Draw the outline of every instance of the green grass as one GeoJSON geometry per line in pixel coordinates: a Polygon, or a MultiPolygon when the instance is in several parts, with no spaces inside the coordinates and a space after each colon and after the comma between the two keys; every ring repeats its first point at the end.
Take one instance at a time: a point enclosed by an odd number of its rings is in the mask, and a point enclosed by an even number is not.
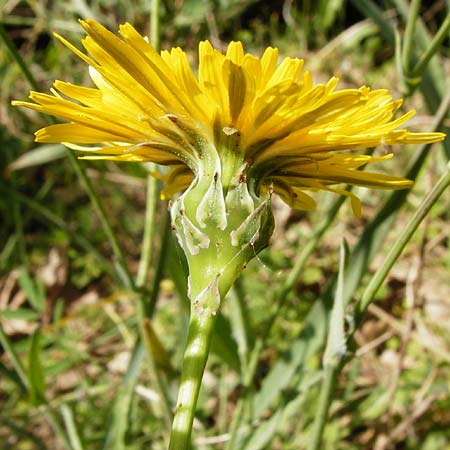
{"type": "MultiPolygon", "coordinates": [[[[322,193],[317,211],[306,214],[275,205],[277,227],[270,247],[251,262],[226,301],[219,319],[201,392],[193,436],[194,448],[202,450],[309,449],[324,373],[322,361],[335,290],[334,279],[339,269],[339,246],[343,236],[349,245],[342,297],[345,306],[345,330],[353,335],[342,371],[338,372],[321,448],[328,450],[379,449],[438,450],[450,448],[450,339],[449,330],[449,191],[438,199],[396,263],[364,316],[354,314],[369,282],[423,200],[447,168],[450,140],[431,149],[395,148],[396,158],[388,164],[395,174],[410,173],[417,182],[410,193],[363,192],[363,218],[353,218],[349,204],[322,193]]],[[[166,449],[169,431],[159,388],[163,386],[170,408],[174,405],[187,330],[189,304],[186,296],[185,261],[172,236],[164,246],[160,285],[156,263],[163,239],[163,226],[156,226],[150,273],[141,290],[133,283],[139,266],[146,202],[146,168],[136,164],[79,162],[100,198],[120,250],[116,249],[66,153],[58,147],[43,148],[33,142],[33,132],[46,124],[44,117],[8,105],[12,99],[25,99],[31,86],[3,43],[0,49],[1,111],[0,246],[0,322],[2,329],[0,365],[0,440],[5,449],[166,449]],[[159,294],[151,323],[157,337],[149,350],[138,340],[141,301],[149,308],[150,292],[159,294]]],[[[418,118],[410,128],[429,131],[448,87],[449,43],[448,33],[424,71],[422,85],[410,86],[407,73],[398,72],[400,54],[395,48],[395,31],[404,39],[408,15],[408,2],[291,2],[167,0],[161,10],[161,47],[183,46],[195,62],[198,40],[210,38],[219,48],[231,39],[243,39],[247,49],[259,54],[266,45],[278,46],[283,55],[303,57],[318,81],[337,73],[344,87],[365,84],[389,88],[395,97],[406,96],[404,109],[417,108],[418,118]],[[369,6],[381,3],[380,14],[369,6]]],[[[47,91],[55,78],[88,85],[87,68],[51,36],[53,30],[76,42],[82,37],[78,17],[94,17],[113,30],[126,20],[148,34],[151,2],[97,1],[90,2],[8,3],[0,19],[3,27],[42,91],[47,91]]],[[[444,2],[428,2],[420,8],[411,60],[416,64],[450,11],[444,2]]],[[[161,224],[168,205],[158,202],[157,224],[161,224]]],[[[441,129],[449,126],[449,115],[443,111],[441,129]]]]}

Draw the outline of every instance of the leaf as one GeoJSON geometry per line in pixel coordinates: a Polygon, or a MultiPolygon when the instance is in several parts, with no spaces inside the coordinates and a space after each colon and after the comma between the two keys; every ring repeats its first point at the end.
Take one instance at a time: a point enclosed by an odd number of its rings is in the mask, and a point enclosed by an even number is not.
{"type": "Polygon", "coordinates": [[[38,326],[31,337],[28,359],[29,361],[28,372],[29,390],[31,402],[34,405],[39,405],[45,403],[45,381],[44,374],[41,363],[41,332],[38,326]]]}
{"type": "Polygon", "coordinates": [[[12,172],[13,171],[32,167],[37,166],[60,159],[66,156],[67,150],[63,145],[59,144],[48,144],[46,145],[42,145],[29,151],[18,158],[8,166],[8,170],[12,172]]]}
{"type": "Polygon", "coordinates": [[[323,363],[324,367],[330,364],[336,364],[344,357],[347,351],[347,340],[344,328],[345,324],[344,313],[344,299],[343,295],[344,289],[344,274],[347,250],[345,241],[341,241],[340,251],[339,270],[338,275],[336,293],[330,318],[329,326],[329,330],[325,352],[323,358],[323,363]]]}
{"type": "Polygon", "coordinates": [[[241,366],[244,373],[248,358],[249,348],[254,346],[254,337],[252,333],[250,316],[245,299],[245,294],[243,286],[238,278],[230,292],[228,300],[229,304],[229,312],[232,329],[232,334],[234,339],[237,344],[238,354],[239,352],[241,366]]]}

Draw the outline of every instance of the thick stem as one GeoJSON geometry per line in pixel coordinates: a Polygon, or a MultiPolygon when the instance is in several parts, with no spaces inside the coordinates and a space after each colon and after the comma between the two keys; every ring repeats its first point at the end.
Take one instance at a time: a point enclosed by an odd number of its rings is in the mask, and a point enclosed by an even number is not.
{"type": "Polygon", "coordinates": [[[192,306],[190,319],[188,339],[184,357],[181,381],[177,401],[169,446],[169,450],[188,450],[190,446],[190,438],[195,412],[198,397],[203,375],[209,352],[212,333],[216,319],[216,315],[209,315],[202,311],[196,311],[195,306],[192,306]]]}

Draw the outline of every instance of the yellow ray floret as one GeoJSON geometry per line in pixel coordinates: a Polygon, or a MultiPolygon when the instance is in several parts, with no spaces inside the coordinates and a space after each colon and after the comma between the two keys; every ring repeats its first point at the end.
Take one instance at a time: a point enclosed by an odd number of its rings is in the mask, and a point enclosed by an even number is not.
{"type": "Polygon", "coordinates": [[[316,204],[306,191],[327,190],[350,196],[355,213],[360,210],[358,198],[334,185],[345,183],[373,188],[402,189],[411,183],[401,178],[358,170],[362,165],[381,159],[347,152],[382,145],[430,143],[444,140],[443,133],[413,133],[399,127],[414,114],[414,110],[393,118],[402,101],[393,99],[387,90],[367,88],[336,90],[338,79],[332,78],[328,83],[313,85],[311,74],[303,69],[303,59],[286,58],[279,63],[278,49],[268,47],[260,58],[245,53],[241,42],[231,42],[225,54],[213,48],[208,41],[200,43],[197,76],[190,67],[186,54],[179,47],[159,54],[129,23],[119,26],[119,37],[91,19],[80,22],[88,35],[82,41],[87,55],[60,36],[55,36],[87,64],[95,87],[87,88],[56,80],[51,95],[31,91],[30,98],[34,103],[16,101],[12,103],[61,118],[67,122],[44,128],[36,132],[36,142],[63,142],[71,148],[88,152],[90,159],[112,159],[120,161],[151,161],[169,166],[172,170],[163,178],[166,184],[165,195],[170,196],[187,188],[197,174],[199,161],[205,157],[205,149],[210,148],[222,155],[228,152],[239,153],[248,170],[247,177],[254,176],[258,181],[257,194],[272,189],[291,205],[301,209],[312,209],[316,204]]]}

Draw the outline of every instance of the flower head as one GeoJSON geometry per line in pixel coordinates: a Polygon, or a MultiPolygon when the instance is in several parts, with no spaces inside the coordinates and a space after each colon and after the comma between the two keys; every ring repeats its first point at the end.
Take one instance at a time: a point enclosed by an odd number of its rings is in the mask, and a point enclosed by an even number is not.
{"type": "Polygon", "coordinates": [[[60,81],[55,81],[52,95],[34,92],[29,95],[35,103],[16,101],[15,105],[24,106],[65,119],[68,123],[53,125],[37,131],[35,141],[48,143],[63,142],[71,148],[88,152],[90,159],[112,159],[120,161],[150,161],[170,167],[163,193],[167,197],[184,190],[199,176],[208,152],[213,149],[218,153],[223,189],[245,177],[251,183],[252,195],[261,196],[271,189],[296,209],[312,209],[316,205],[308,191],[327,190],[351,196],[353,209],[359,212],[359,202],[356,196],[334,186],[343,183],[374,188],[400,189],[410,186],[410,181],[401,178],[358,170],[363,165],[392,155],[377,158],[348,151],[383,145],[434,142],[444,139],[443,133],[414,133],[399,128],[413,115],[414,110],[393,119],[402,102],[391,97],[387,90],[373,90],[367,88],[336,90],[338,81],[335,77],[325,84],[313,84],[310,73],[303,70],[303,59],[284,58],[280,63],[277,49],[268,47],[260,58],[244,53],[241,42],[231,42],[225,55],[213,48],[208,41],[200,42],[198,76],[191,70],[185,53],[179,48],[159,53],[128,23],[119,27],[121,39],[93,20],[80,21],[88,35],[82,42],[89,55],[85,54],[61,37],[56,37],[88,64],[95,88],[83,87],[60,81]]]}
{"type": "Polygon", "coordinates": [[[403,189],[412,183],[402,178],[358,170],[365,164],[392,156],[376,157],[352,152],[379,145],[438,142],[445,137],[440,133],[413,133],[399,127],[413,115],[413,110],[394,119],[402,100],[393,100],[388,91],[367,88],[336,90],[338,79],[332,78],[328,83],[314,85],[310,73],[303,70],[303,60],[286,58],[279,64],[278,50],[268,47],[260,58],[244,53],[241,42],[231,42],[225,55],[216,50],[206,41],[200,43],[198,75],[194,74],[183,51],[177,48],[159,53],[128,23],[119,27],[120,38],[92,20],[80,21],[88,35],[82,42],[89,55],[82,52],[62,37],[56,36],[88,65],[95,88],[82,87],[56,80],[51,95],[35,92],[30,93],[31,103],[17,101],[12,103],[59,117],[67,122],[46,127],[36,132],[36,141],[47,143],[62,142],[70,148],[87,152],[86,158],[125,161],[150,161],[170,167],[164,177],[164,197],[183,192],[171,205],[172,226],[189,264],[189,294],[195,307],[208,314],[216,313],[225,294],[245,266],[269,241],[274,227],[270,201],[273,191],[296,209],[314,209],[315,202],[308,192],[327,189],[351,197],[354,213],[360,213],[359,199],[353,194],[336,186],[342,183],[376,188],[403,189]]]}

